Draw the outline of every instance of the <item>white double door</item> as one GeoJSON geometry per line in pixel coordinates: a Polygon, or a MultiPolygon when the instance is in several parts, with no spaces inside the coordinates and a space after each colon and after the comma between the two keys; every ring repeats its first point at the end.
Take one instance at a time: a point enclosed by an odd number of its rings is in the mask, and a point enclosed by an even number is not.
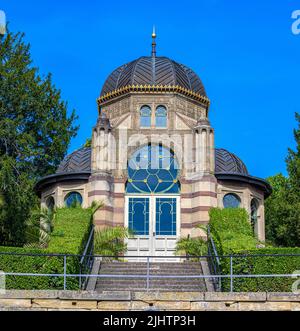
{"type": "MultiPolygon", "coordinates": [[[[126,217],[125,226],[134,233],[133,237],[129,238],[127,242],[128,248],[127,257],[160,256],[173,256],[175,251],[176,243],[180,235],[180,196],[175,196],[159,195],[157,196],[126,196],[125,204],[126,208],[125,213],[126,217]]],[[[157,261],[162,261],[161,259],[157,259],[157,261]]]]}

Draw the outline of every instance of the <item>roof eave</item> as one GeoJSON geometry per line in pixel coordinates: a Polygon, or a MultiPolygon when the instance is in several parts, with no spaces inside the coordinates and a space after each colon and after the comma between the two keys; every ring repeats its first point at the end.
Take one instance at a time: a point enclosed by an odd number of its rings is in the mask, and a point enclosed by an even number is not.
{"type": "Polygon", "coordinates": [[[83,171],[79,172],[72,172],[58,173],[41,178],[36,184],[35,183],[34,189],[39,196],[41,195],[41,191],[47,186],[55,184],[66,181],[74,180],[79,181],[88,181],[89,177],[90,177],[91,173],[90,171],[83,171]]]}
{"type": "Polygon", "coordinates": [[[216,178],[219,180],[238,181],[253,185],[262,189],[264,193],[264,197],[267,198],[271,195],[273,190],[272,189],[271,185],[265,180],[260,178],[248,175],[239,174],[235,173],[215,173],[216,178]]]}

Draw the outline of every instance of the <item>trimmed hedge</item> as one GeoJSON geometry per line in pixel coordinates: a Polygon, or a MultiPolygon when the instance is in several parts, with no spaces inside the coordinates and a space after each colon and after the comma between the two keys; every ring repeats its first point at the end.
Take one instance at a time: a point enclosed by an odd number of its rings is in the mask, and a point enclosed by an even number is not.
{"type": "MultiPolygon", "coordinates": [[[[261,249],[246,250],[235,252],[233,260],[233,273],[241,275],[254,274],[260,275],[269,274],[291,274],[300,269],[300,248],[259,248],[261,249]],[[249,255],[246,257],[239,257],[238,254],[242,254],[249,255]],[[278,256],[265,256],[262,254],[274,254],[278,256]],[[287,256],[287,254],[299,254],[299,256],[287,256]],[[285,256],[280,256],[280,254],[285,254],[285,256]]],[[[269,277],[267,278],[235,278],[233,282],[235,292],[258,292],[262,291],[273,292],[292,292],[292,285],[296,280],[292,278],[282,277],[269,277]]],[[[230,274],[230,262],[229,258],[221,257],[222,273],[224,274],[230,274]]],[[[230,288],[230,280],[228,279],[222,281],[222,289],[227,292],[230,288]]]]}
{"type": "Polygon", "coordinates": [[[230,208],[226,209],[216,208],[212,208],[209,213],[210,217],[210,230],[218,250],[219,254],[229,254],[231,251],[233,254],[236,250],[247,249],[255,249],[258,243],[258,241],[254,238],[248,215],[245,209],[237,208],[230,208]]]}
{"type": "MultiPolygon", "coordinates": [[[[222,274],[226,275],[230,275],[230,258],[221,257],[224,255],[233,255],[233,273],[237,275],[258,274],[291,274],[297,270],[300,270],[300,256],[278,256],[281,254],[300,254],[300,248],[279,248],[275,247],[257,248],[258,240],[254,237],[246,210],[242,209],[223,209],[215,208],[210,211],[210,224],[211,234],[215,242],[220,257],[222,274]],[[277,256],[262,256],[265,254],[273,254],[277,256]],[[249,255],[246,257],[241,257],[238,255],[249,255]],[[254,255],[262,255],[260,256],[252,256],[254,255]]],[[[235,278],[233,282],[234,287],[234,291],[239,292],[259,291],[276,292],[288,292],[292,291],[292,285],[296,279],[272,277],[270,278],[235,278]]],[[[230,291],[230,279],[222,279],[222,291],[230,291]]]]}
{"type": "MultiPolygon", "coordinates": [[[[0,247],[0,253],[11,253],[11,252],[23,254],[71,254],[78,255],[82,254],[84,248],[91,228],[92,220],[92,213],[91,209],[74,208],[64,208],[57,211],[53,232],[47,249],[33,249],[6,247],[0,247]]],[[[41,256],[24,256],[0,255],[0,270],[7,272],[32,273],[49,274],[63,274],[64,259],[63,256],[55,256],[51,257],[41,256]]],[[[63,277],[52,277],[10,276],[6,276],[6,289],[28,289],[32,290],[53,289],[63,289],[63,277]]],[[[79,257],[71,256],[67,258],[67,273],[73,274],[79,272],[79,257]]],[[[71,290],[75,290],[79,288],[78,283],[78,279],[72,278],[67,278],[67,288],[71,290]]]]}

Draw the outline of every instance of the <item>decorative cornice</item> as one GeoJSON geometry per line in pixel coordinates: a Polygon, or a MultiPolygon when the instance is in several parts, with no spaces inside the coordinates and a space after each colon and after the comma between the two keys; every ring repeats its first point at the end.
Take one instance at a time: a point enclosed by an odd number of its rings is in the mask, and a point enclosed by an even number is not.
{"type": "Polygon", "coordinates": [[[178,93],[189,97],[202,103],[208,107],[210,104],[210,100],[206,97],[199,94],[193,91],[182,87],[178,85],[128,85],[108,93],[98,98],[97,102],[98,102],[99,107],[104,103],[114,98],[131,93],[178,93]]]}

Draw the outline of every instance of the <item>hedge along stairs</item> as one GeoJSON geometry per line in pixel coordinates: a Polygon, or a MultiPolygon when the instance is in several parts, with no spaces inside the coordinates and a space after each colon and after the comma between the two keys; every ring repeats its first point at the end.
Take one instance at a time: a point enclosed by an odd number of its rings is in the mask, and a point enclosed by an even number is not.
{"type": "MultiPolygon", "coordinates": [[[[258,248],[260,244],[253,233],[246,210],[240,208],[234,209],[223,209],[215,208],[210,211],[210,224],[211,234],[215,242],[220,259],[221,264],[222,274],[226,275],[230,274],[230,258],[222,257],[225,255],[233,255],[233,273],[237,275],[262,274],[292,274],[300,268],[300,248],[281,248],[269,246],[262,248],[258,248]],[[277,256],[264,256],[268,254],[277,256]],[[239,255],[247,255],[245,258],[239,255]],[[299,256],[292,256],[297,253],[299,256]]],[[[282,278],[273,277],[269,278],[236,278],[233,283],[235,292],[291,292],[295,279],[280,277],[282,278]]],[[[222,279],[222,291],[229,291],[230,287],[230,279],[222,279]]]]}
{"type": "MultiPolygon", "coordinates": [[[[82,254],[83,250],[88,238],[92,222],[92,210],[79,208],[63,208],[57,210],[53,232],[47,249],[33,249],[4,247],[0,247],[0,269],[5,272],[24,273],[55,274],[63,274],[64,268],[64,256],[26,256],[21,254],[82,254]],[[17,253],[21,255],[2,255],[1,253],[17,253]]],[[[6,289],[43,290],[59,290],[63,289],[64,281],[62,277],[54,277],[10,276],[6,276],[6,289]]],[[[75,274],[79,273],[79,257],[69,256],[67,259],[67,274],[75,274]]],[[[67,278],[67,289],[72,290],[79,289],[79,279],[73,278],[67,278]]]]}
{"type": "MultiPolygon", "coordinates": [[[[180,263],[150,263],[150,275],[161,276],[174,276],[174,278],[152,278],[149,282],[149,290],[162,291],[189,292],[202,292],[206,290],[204,279],[196,278],[180,278],[175,276],[188,276],[203,275],[202,268],[200,262],[192,262],[187,261],[180,263]]],[[[116,262],[102,262],[99,273],[101,275],[108,275],[121,276],[121,278],[115,278],[111,277],[105,278],[98,278],[96,286],[96,291],[100,292],[105,291],[143,291],[147,290],[147,282],[146,278],[126,278],[126,276],[134,275],[145,276],[147,275],[147,263],[139,262],[116,262]]]]}

